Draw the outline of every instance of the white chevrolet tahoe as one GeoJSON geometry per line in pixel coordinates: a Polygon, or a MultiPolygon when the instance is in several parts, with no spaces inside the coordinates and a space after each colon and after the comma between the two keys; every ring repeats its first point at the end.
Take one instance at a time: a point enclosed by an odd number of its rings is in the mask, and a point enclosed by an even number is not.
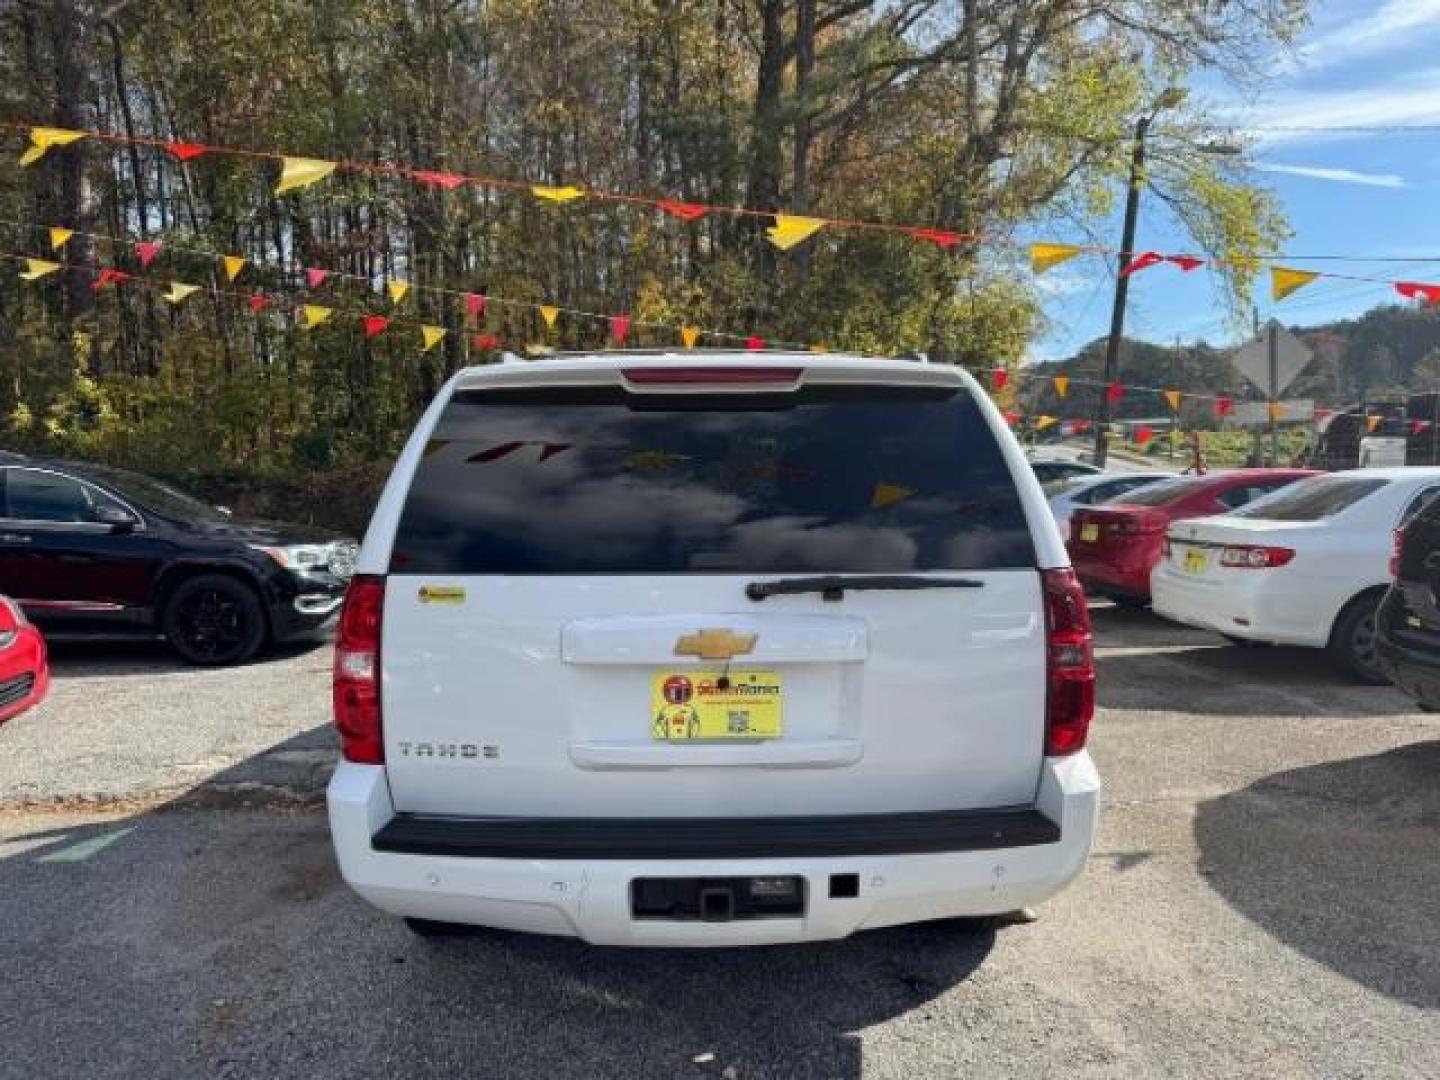
{"type": "Polygon", "coordinates": [[[1088,611],[1039,485],[997,411],[969,375],[949,365],[797,353],[599,353],[462,370],[438,393],[398,460],[369,526],[337,632],[333,705],[344,754],[327,793],[331,828],[342,876],[361,897],[431,935],[469,924],[562,935],[610,945],[719,946],[810,941],[916,920],[1005,913],[1053,896],[1080,872],[1091,846],[1101,785],[1085,748],[1095,693],[1088,611]]]}

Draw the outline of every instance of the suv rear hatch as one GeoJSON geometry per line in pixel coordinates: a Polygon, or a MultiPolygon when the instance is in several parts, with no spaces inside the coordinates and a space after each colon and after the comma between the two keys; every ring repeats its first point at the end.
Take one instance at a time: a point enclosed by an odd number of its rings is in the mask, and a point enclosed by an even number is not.
{"type": "Polygon", "coordinates": [[[447,402],[416,469],[396,528],[384,598],[382,703],[387,774],[396,810],[413,814],[692,817],[899,812],[1029,805],[1036,795],[1045,738],[1047,658],[1042,578],[1015,478],[984,409],[951,373],[905,384],[829,382],[809,369],[639,368],[585,385],[471,385],[447,402]]]}

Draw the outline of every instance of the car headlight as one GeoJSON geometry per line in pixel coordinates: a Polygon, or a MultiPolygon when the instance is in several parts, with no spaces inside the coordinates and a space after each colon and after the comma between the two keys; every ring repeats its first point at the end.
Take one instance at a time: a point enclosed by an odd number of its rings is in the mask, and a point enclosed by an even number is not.
{"type": "Polygon", "coordinates": [[[284,568],[300,571],[307,571],[325,567],[329,563],[330,545],[299,544],[279,546],[249,545],[254,549],[265,554],[284,568]]]}

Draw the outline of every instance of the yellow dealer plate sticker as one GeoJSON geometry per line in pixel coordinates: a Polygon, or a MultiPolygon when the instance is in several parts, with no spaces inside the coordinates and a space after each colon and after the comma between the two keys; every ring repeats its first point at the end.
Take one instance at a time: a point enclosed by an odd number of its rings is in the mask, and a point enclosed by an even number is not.
{"type": "Polygon", "coordinates": [[[781,676],[773,671],[735,670],[729,672],[688,670],[658,672],[651,678],[651,735],[654,740],[673,742],[763,740],[779,738],[782,733],[783,690],[781,676]]]}
{"type": "Polygon", "coordinates": [[[1088,543],[1097,541],[1099,537],[1099,528],[1098,524],[1091,523],[1082,525],[1080,536],[1081,540],[1088,543]]]}
{"type": "Polygon", "coordinates": [[[1208,568],[1208,557],[1205,551],[1191,548],[1185,552],[1184,569],[1188,574],[1204,574],[1208,568]]]}
{"type": "Polygon", "coordinates": [[[420,587],[418,591],[418,598],[422,603],[463,604],[466,596],[464,587],[426,585],[420,587]]]}

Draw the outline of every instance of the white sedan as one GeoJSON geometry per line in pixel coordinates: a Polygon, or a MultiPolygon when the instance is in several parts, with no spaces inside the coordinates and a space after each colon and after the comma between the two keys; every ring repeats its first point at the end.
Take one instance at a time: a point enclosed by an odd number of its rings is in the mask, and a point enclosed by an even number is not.
{"type": "Polygon", "coordinates": [[[1338,663],[1364,682],[1384,682],[1374,656],[1375,611],[1389,584],[1393,531],[1440,491],[1440,468],[1358,469],[1306,479],[1229,514],[1173,523],[1168,530],[1164,555],[1151,575],[1152,606],[1156,613],[1181,623],[1217,631],[1232,640],[1328,648],[1338,663]]]}
{"type": "Polygon", "coordinates": [[[1052,513],[1060,529],[1062,537],[1068,544],[1070,536],[1070,518],[1077,508],[1100,504],[1160,480],[1171,478],[1176,474],[1165,472],[1120,472],[1116,471],[1074,476],[1043,484],[1052,513]]]}

